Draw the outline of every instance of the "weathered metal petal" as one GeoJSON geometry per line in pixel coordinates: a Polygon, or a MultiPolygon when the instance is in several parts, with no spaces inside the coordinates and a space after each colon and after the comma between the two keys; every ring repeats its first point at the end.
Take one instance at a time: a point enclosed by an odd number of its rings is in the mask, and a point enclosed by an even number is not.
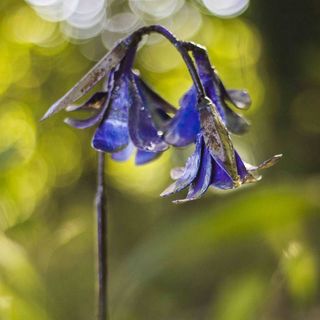
{"type": "Polygon", "coordinates": [[[189,190],[186,198],[184,199],[172,201],[175,203],[180,203],[188,201],[191,201],[199,198],[205,193],[209,186],[211,181],[212,171],[212,160],[211,155],[207,148],[203,147],[205,148],[202,148],[202,154],[201,158],[200,167],[197,174],[195,178],[192,182],[189,188],[189,190]]]}
{"type": "Polygon", "coordinates": [[[231,177],[221,165],[213,159],[213,167],[211,181],[211,185],[216,188],[221,189],[232,189],[238,187],[242,184],[251,182],[255,182],[259,179],[258,178],[253,176],[247,169],[245,164],[242,160],[238,153],[235,150],[235,156],[238,174],[239,174],[241,181],[242,182],[237,185],[235,185],[232,178],[231,177]]]}
{"type": "Polygon", "coordinates": [[[242,181],[245,181],[246,177],[248,176],[248,172],[246,167],[244,163],[239,155],[237,151],[235,151],[235,155],[237,167],[238,173],[242,181]]]}
{"type": "Polygon", "coordinates": [[[124,148],[129,142],[128,119],[128,109],[133,103],[131,87],[131,77],[127,74],[123,74],[116,82],[113,91],[110,96],[110,104],[104,119],[96,131],[92,141],[92,146],[96,149],[102,151],[114,153],[124,148]]]}
{"type": "Polygon", "coordinates": [[[145,107],[149,109],[151,115],[152,121],[155,127],[160,135],[166,130],[166,126],[168,122],[169,122],[171,118],[167,113],[175,114],[177,110],[170,104],[151,89],[140,77],[135,71],[134,73],[134,77],[136,84],[141,96],[142,100],[145,105],[145,107]]]}
{"type": "Polygon", "coordinates": [[[66,111],[71,112],[81,110],[99,110],[107,99],[108,93],[106,92],[95,92],[93,96],[89,98],[86,102],[80,105],[69,105],[67,108],[66,106],[66,111]]]}
{"type": "Polygon", "coordinates": [[[185,169],[184,167],[178,167],[171,169],[170,173],[170,177],[174,180],[176,180],[180,178],[184,173],[185,169]]]}
{"type": "Polygon", "coordinates": [[[93,116],[86,119],[80,120],[79,119],[67,118],[64,121],[65,123],[75,128],[80,129],[85,129],[93,126],[97,124],[102,120],[109,105],[109,100],[107,99],[106,101],[104,98],[104,103],[102,106],[101,110],[100,110],[94,115],[93,116]]]}
{"type": "Polygon", "coordinates": [[[277,163],[281,159],[283,155],[281,154],[277,154],[261,163],[258,167],[258,169],[266,169],[271,167],[277,163]]]}
{"type": "Polygon", "coordinates": [[[201,135],[199,134],[197,138],[197,141],[194,153],[189,157],[186,163],[183,174],[180,176],[178,180],[177,180],[166,189],[162,192],[160,196],[163,197],[168,196],[172,194],[180,191],[184,189],[190,185],[195,178],[198,172],[200,166],[201,154],[202,148],[204,148],[204,145],[203,140],[201,135]]]}
{"type": "Polygon", "coordinates": [[[280,154],[278,154],[262,162],[260,165],[256,166],[250,165],[252,164],[245,163],[245,165],[248,171],[256,173],[255,172],[261,169],[266,169],[271,167],[277,163],[282,157],[284,155],[280,154]]]}
{"type": "Polygon", "coordinates": [[[225,123],[227,128],[231,133],[236,134],[243,134],[248,131],[248,130],[250,126],[249,122],[243,117],[239,115],[232,110],[227,106],[225,106],[225,111],[224,109],[225,115],[225,123]]]}
{"type": "Polygon", "coordinates": [[[225,104],[223,100],[223,90],[225,90],[222,82],[217,73],[213,68],[210,62],[207,51],[202,47],[197,46],[197,49],[193,53],[194,58],[196,63],[200,78],[203,84],[206,94],[215,105],[223,121],[225,121],[225,113],[224,115],[225,104]]]}
{"type": "Polygon", "coordinates": [[[199,75],[202,81],[206,82],[207,81],[213,81],[213,69],[209,59],[208,54],[205,48],[203,47],[197,46],[197,49],[192,52],[194,58],[196,63],[199,75]]]}
{"type": "Polygon", "coordinates": [[[194,142],[200,130],[200,125],[199,114],[196,108],[197,102],[197,97],[193,86],[182,98],[180,102],[181,106],[180,108],[172,119],[168,124],[167,129],[164,136],[165,141],[169,144],[178,147],[182,147],[194,142]]]}
{"type": "Polygon", "coordinates": [[[70,126],[79,129],[85,129],[93,126],[99,123],[103,117],[102,114],[98,113],[91,117],[86,119],[81,120],[77,119],[69,118],[64,119],[64,122],[70,126]]]}
{"type": "Polygon", "coordinates": [[[219,95],[222,101],[227,101],[231,102],[234,106],[240,109],[244,110],[249,108],[252,102],[249,94],[246,90],[242,89],[238,90],[227,90],[225,87],[216,70],[214,70],[213,75],[215,86],[218,90],[219,91],[219,95]]]}
{"type": "Polygon", "coordinates": [[[109,122],[109,118],[108,121],[103,122],[99,127],[96,132],[92,141],[92,147],[100,151],[108,152],[113,153],[119,151],[127,145],[129,141],[129,136],[128,131],[127,124],[121,121],[113,120],[109,122]]]}
{"type": "Polygon", "coordinates": [[[135,160],[135,164],[138,165],[142,165],[147,163],[159,157],[162,153],[160,152],[150,152],[138,149],[136,155],[135,160]]]}
{"type": "Polygon", "coordinates": [[[134,76],[136,83],[139,88],[142,95],[144,96],[150,110],[161,110],[167,113],[170,113],[175,114],[177,111],[177,109],[164,99],[147,85],[141,78],[137,72],[134,72],[134,76]]]}
{"type": "Polygon", "coordinates": [[[231,177],[218,162],[213,159],[212,160],[212,174],[210,184],[213,187],[219,189],[227,190],[228,189],[232,189],[235,187],[233,181],[231,177]]]}
{"type": "Polygon", "coordinates": [[[235,185],[236,186],[240,184],[240,178],[238,174],[237,169],[233,145],[228,131],[222,121],[222,120],[211,101],[207,98],[200,100],[198,107],[200,115],[201,127],[201,131],[203,135],[206,147],[208,148],[212,156],[226,171],[231,177],[235,185]]]}
{"type": "Polygon", "coordinates": [[[114,153],[113,152],[111,156],[113,160],[121,162],[124,161],[128,160],[133,152],[134,147],[132,143],[128,142],[130,143],[122,150],[114,153]]]}
{"type": "Polygon", "coordinates": [[[248,108],[252,102],[246,90],[226,90],[226,89],[217,72],[211,65],[207,52],[204,48],[192,44],[193,50],[193,54],[196,62],[200,77],[204,86],[207,96],[211,99],[228,130],[232,133],[237,134],[243,134],[248,130],[249,124],[245,119],[231,110],[226,103],[227,100],[234,104],[237,108],[244,109],[248,108]]]}
{"type": "Polygon", "coordinates": [[[101,101],[102,105],[102,106],[95,115],[86,119],[82,120],[67,118],[63,121],[67,124],[73,127],[80,129],[84,129],[95,125],[99,123],[103,118],[107,109],[109,106],[111,99],[111,93],[113,92],[114,78],[115,74],[115,70],[111,70],[105,82],[106,82],[108,93],[106,92],[104,97],[104,94],[99,94],[98,96],[94,97],[95,95],[88,100],[88,102],[93,101],[98,97],[100,98],[99,104],[101,101]]]}
{"type": "Polygon", "coordinates": [[[236,107],[240,109],[248,109],[250,106],[252,102],[251,98],[249,94],[246,90],[227,90],[227,97],[230,102],[236,107]]]}
{"type": "Polygon", "coordinates": [[[163,132],[158,130],[153,122],[150,110],[149,110],[146,99],[141,90],[136,84],[134,78],[133,74],[131,74],[129,86],[132,97],[132,102],[129,109],[129,119],[128,121],[130,137],[132,141],[137,148],[141,150],[155,152],[165,151],[168,147],[167,143],[163,139],[163,132]]]}
{"type": "Polygon", "coordinates": [[[128,38],[127,39],[116,44],[114,48],[107,53],[77,84],[68,91],[65,95],[52,105],[42,118],[41,121],[46,119],[55,113],[63,109],[72,104],[86,94],[90,90],[101,80],[124,58],[131,43],[128,38]]]}
{"type": "Polygon", "coordinates": [[[225,100],[228,100],[238,108],[243,109],[249,108],[251,101],[249,94],[246,90],[226,90],[226,89],[217,72],[212,68],[206,49],[197,46],[193,53],[198,69],[200,77],[204,85],[207,96],[211,99],[227,128],[233,133],[238,134],[242,134],[246,132],[250,124],[242,117],[231,110],[226,104],[225,100]]]}
{"type": "Polygon", "coordinates": [[[217,110],[224,124],[226,124],[226,114],[225,114],[227,106],[223,99],[222,98],[221,93],[218,86],[216,85],[215,84],[213,80],[212,79],[209,83],[207,82],[204,84],[207,96],[208,96],[213,103],[217,110]]]}

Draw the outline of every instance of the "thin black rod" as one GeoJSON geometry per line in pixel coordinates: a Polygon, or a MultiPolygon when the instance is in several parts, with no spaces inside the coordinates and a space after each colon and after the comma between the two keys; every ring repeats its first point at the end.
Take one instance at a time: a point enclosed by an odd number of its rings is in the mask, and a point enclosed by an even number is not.
{"type": "Polygon", "coordinates": [[[105,156],[103,152],[98,152],[98,161],[97,184],[96,204],[97,218],[97,230],[98,252],[98,320],[108,320],[108,267],[107,263],[108,243],[108,234],[107,229],[108,225],[106,200],[105,179],[104,171],[105,163],[105,156]]]}

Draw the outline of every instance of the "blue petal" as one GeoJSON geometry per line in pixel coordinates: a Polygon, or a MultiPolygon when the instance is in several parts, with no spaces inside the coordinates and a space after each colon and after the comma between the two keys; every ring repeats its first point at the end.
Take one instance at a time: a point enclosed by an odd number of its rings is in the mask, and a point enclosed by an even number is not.
{"type": "Polygon", "coordinates": [[[168,125],[167,130],[165,134],[165,140],[168,144],[179,147],[182,147],[194,142],[196,141],[196,137],[200,130],[200,123],[199,116],[198,112],[196,108],[197,102],[197,98],[196,93],[194,88],[192,87],[183,97],[181,100],[181,106],[174,117],[168,125]]]}
{"type": "Polygon", "coordinates": [[[135,44],[130,47],[126,55],[118,66],[118,70],[117,71],[118,75],[129,74],[131,71],[136,53],[137,48],[137,44],[135,44]]]}
{"type": "Polygon", "coordinates": [[[225,109],[225,103],[223,100],[223,92],[224,88],[221,80],[218,75],[212,67],[206,50],[197,50],[193,53],[195,60],[198,69],[199,75],[205,89],[206,94],[214,104],[223,120],[225,120],[224,107],[225,109]]]}
{"type": "Polygon", "coordinates": [[[178,110],[170,104],[170,103],[165,100],[148,86],[140,77],[138,74],[134,73],[134,77],[137,85],[139,87],[140,93],[144,96],[145,100],[145,101],[148,105],[149,109],[153,111],[156,110],[161,110],[167,113],[171,113],[175,114],[178,110]]]}
{"type": "Polygon", "coordinates": [[[91,127],[95,125],[101,121],[104,116],[107,109],[109,105],[108,99],[107,97],[107,101],[104,101],[101,110],[100,110],[93,116],[83,120],[68,118],[65,119],[64,122],[69,125],[75,128],[79,129],[83,129],[91,127]]]}
{"type": "Polygon", "coordinates": [[[200,197],[205,193],[208,188],[210,184],[212,172],[212,159],[210,153],[207,148],[203,147],[202,150],[201,162],[200,163],[200,168],[195,179],[192,182],[189,188],[189,191],[186,198],[187,199],[177,200],[173,202],[178,203],[194,200],[200,197]]]}
{"type": "Polygon", "coordinates": [[[109,109],[106,114],[105,118],[97,130],[92,141],[92,146],[96,149],[106,152],[114,153],[124,148],[129,142],[129,135],[127,121],[128,123],[128,112],[129,106],[133,104],[132,94],[130,87],[131,84],[130,77],[125,73],[116,83],[111,95],[109,109]]]}
{"type": "Polygon", "coordinates": [[[214,85],[213,77],[212,80],[209,82],[205,82],[204,84],[205,90],[207,95],[213,103],[222,119],[224,123],[226,123],[226,119],[225,110],[227,108],[226,104],[222,98],[221,95],[221,91],[220,93],[219,88],[215,83],[214,85]]]}
{"type": "Polygon", "coordinates": [[[157,158],[161,155],[161,152],[150,152],[142,150],[137,150],[136,156],[135,159],[135,164],[138,165],[142,165],[147,163],[157,158]]]}
{"type": "Polygon", "coordinates": [[[199,170],[201,157],[201,152],[204,147],[202,136],[199,134],[197,138],[197,140],[196,147],[194,152],[188,159],[183,173],[178,180],[177,180],[166,189],[161,194],[162,197],[171,195],[172,194],[180,191],[189,186],[195,178],[199,170]]]}
{"type": "Polygon", "coordinates": [[[134,77],[136,84],[141,96],[144,103],[150,112],[152,119],[152,121],[155,127],[160,134],[166,130],[166,125],[171,118],[167,113],[171,113],[175,114],[177,110],[170,104],[161,97],[156,93],[140,78],[138,74],[134,73],[134,77]]]}
{"type": "Polygon", "coordinates": [[[81,110],[90,110],[94,109],[99,110],[106,100],[107,99],[108,93],[106,92],[96,92],[84,103],[80,105],[71,105],[66,108],[66,111],[71,112],[81,110]]]}
{"type": "Polygon", "coordinates": [[[248,109],[252,103],[251,98],[249,94],[246,90],[227,90],[227,96],[231,103],[232,101],[233,105],[240,109],[248,109]]]}
{"type": "Polygon", "coordinates": [[[70,126],[79,129],[85,129],[93,126],[100,122],[103,117],[103,112],[100,112],[89,118],[81,120],[77,119],[69,118],[64,119],[64,122],[70,126]]]}
{"type": "Polygon", "coordinates": [[[248,176],[248,172],[242,160],[237,152],[235,150],[235,155],[237,167],[238,173],[242,181],[245,181],[247,176],[248,176]]]}
{"type": "Polygon", "coordinates": [[[113,160],[118,161],[120,162],[125,161],[129,159],[133,151],[134,147],[132,143],[130,143],[122,150],[111,154],[113,155],[111,156],[113,160]]]}
{"type": "MultiPolygon", "coordinates": [[[[165,140],[170,144],[176,146],[184,146],[193,142],[194,142],[196,136],[200,129],[200,125],[198,113],[196,109],[197,101],[197,96],[194,86],[183,96],[180,108],[168,127],[168,130],[165,136],[165,140]]],[[[205,51],[201,52],[194,52],[194,56],[197,66],[200,78],[203,84],[207,96],[208,96],[225,124],[227,122],[226,115],[226,110],[228,107],[223,99],[223,90],[225,90],[221,81],[217,74],[213,69],[210,63],[210,61],[205,51]]],[[[239,131],[244,131],[244,128],[247,124],[244,119],[239,116],[238,115],[239,121],[235,122],[238,126],[232,125],[239,131]]],[[[228,114],[232,113],[231,109],[228,114]]]]}
{"type": "Polygon", "coordinates": [[[212,186],[219,189],[232,189],[233,187],[233,181],[229,174],[212,158],[212,167],[211,186],[212,186]]]}
{"type": "Polygon", "coordinates": [[[193,51],[193,54],[201,80],[205,82],[208,81],[212,81],[213,79],[213,71],[207,52],[205,49],[199,49],[201,50],[197,50],[193,51]]]}
{"type": "Polygon", "coordinates": [[[225,108],[225,113],[226,121],[225,119],[226,126],[229,131],[234,134],[242,134],[248,131],[250,125],[246,119],[236,113],[227,106],[225,108]]]}
{"type": "Polygon", "coordinates": [[[111,121],[109,118],[108,120],[102,123],[96,132],[92,141],[92,145],[95,149],[106,152],[111,152],[111,153],[119,151],[127,145],[129,141],[129,137],[128,133],[127,124],[122,122],[111,121]]]}
{"type": "Polygon", "coordinates": [[[132,74],[130,84],[130,90],[132,93],[132,102],[129,111],[129,118],[128,122],[130,135],[131,140],[138,149],[148,151],[157,152],[166,150],[168,146],[164,141],[162,137],[163,135],[162,131],[157,130],[153,122],[152,118],[151,113],[148,107],[146,98],[143,94],[141,88],[137,87],[132,74]]]}

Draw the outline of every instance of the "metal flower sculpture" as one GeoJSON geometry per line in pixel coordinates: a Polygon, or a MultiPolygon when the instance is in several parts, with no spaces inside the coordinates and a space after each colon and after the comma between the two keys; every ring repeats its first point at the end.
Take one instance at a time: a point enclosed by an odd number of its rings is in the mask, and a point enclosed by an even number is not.
{"type": "Polygon", "coordinates": [[[65,119],[66,123],[78,129],[82,129],[97,125],[98,127],[92,140],[92,145],[96,150],[111,153],[114,160],[120,161],[124,161],[128,159],[133,151],[134,147],[137,148],[136,156],[135,160],[138,165],[146,163],[158,157],[162,152],[168,148],[168,144],[163,140],[163,130],[170,117],[167,113],[175,113],[176,109],[163,99],[149,87],[145,83],[140,77],[138,73],[133,71],[132,67],[136,49],[135,45],[128,49],[127,55],[111,70],[107,76],[103,87],[104,91],[95,93],[89,100],[82,105],[78,106],[68,106],[66,111],[93,110],[96,114],[84,120],[78,120],[70,118],[65,119]]]}
{"type": "Polygon", "coordinates": [[[221,189],[232,189],[246,183],[258,181],[257,170],[269,167],[279,159],[280,155],[275,156],[256,167],[246,164],[235,150],[229,133],[242,134],[248,129],[248,122],[229,107],[228,102],[240,109],[246,109],[251,103],[250,97],[245,90],[226,90],[217,73],[211,65],[206,50],[198,45],[181,41],[162,26],[153,25],[141,28],[122,40],[69,91],[48,110],[43,119],[63,109],[69,112],[85,110],[94,113],[89,118],[82,120],[68,118],[64,121],[73,127],[81,129],[97,126],[92,142],[92,147],[98,151],[98,182],[97,197],[99,280],[99,320],[105,320],[107,315],[107,217],[104,172],[104,154],[109,152],[114,160],[125,161],[136,148],[136,164],[144,164],[156,158],[171,145],[181,147],[195,142],[195,151],[188,159],[185,167],[172,170],[172,177],[177,180],[163,192],[162,196],[170,195],[188,187],[189,189],[186,199],[174,201],[181,202],[197,199],[211,186],[221,189]],[[159,33],[172,43],[180,53],[188,69],[193,81],[193,87],[181,98],[181,106],[178,111],[150,88],[132,68],[138,45],[143,36],[153,32],[159,33]],[[73,104],[92,89],[99,81],[103,81],[102,90],[95,93],[85,103],[78,106],[73,104]],[[191,51],[195,64],[190,56],[191,51]]]}
{"type": "Polygon", "coordinates": [[[219,189],[231,189],[236,188],[246,183],[255,182],[262,177],[255,175],[258,170],[270,167],[280,159],[281,155],[277,155],[265,161],[257,167],[244,163],[234,148],[229,133],[241,134],[247,131],[249,124],[245,119],[233,111],[227,104],[228,101],[241,110],[249,107],[252,102],[246,90],[226,90],[217,73],[211,65],[205,49],[189,42],[184,46],[192,51],[201,81],[204,87],[207,97],[198,103],[196,90],[193,86],[183,97],[181,101],[181,107],[173,119],[169,122],[165,136],[165,140],[170,144],[181,147],[196,141],[195,151],[188,160],[185,168],[177,168],[172,170],[172,178],[177,180],[163,192],[160,196],[168,196],[189,187],[186,199],[173,201],[177,203],[194,200],[202,196],[209,186],[219,189]]]}
{"type": "MultiPolygon", "coordinates": [[[[248,130],[249,126],[248,122],[242,117],[236,113],[228,106],[228,102],[240,109],[247,109],[251,104],[251,100],[249,95],[246,90],[226,90],[216,70],[212,67],[206,50],[201,46],[190,43],[185,43],[185,47],[190,50],[193,54],[201,81],[206,93],[207,97],[211,99],[228,130],[232,133],[237,134],[243,134],[248,130]]],[[[168,125],[165,136],[165,140],[171,145],[179,147],[185,146],[191,143],[195,142],[196,137],[200,130],[200,121],[197,108],[198,96],[194,84],[186,94],[182,98],[180,102],[181,106],[173,120],[168,125]]]]}
{"type": "Polygon", "coordinates": [[[176,181],[167,188],[160,196],[168,196],[189,187],[189,190],[186,198],[181,200],[175,200],[174,203],[179,203],[197,199],[203,195],[207,190],[209,186],[223,190],[236,188],[246,183],[256,182],[261,177],[256,175],[258,170],[268,168],[277,162],[281,155],[277,155],[265,161],[257,167],[247,164],[242,160],[232,144],[229,133],[211,101],[205,98],[198,106],[198,110],[201,126],[196,138],[196,145],[194,153],[190,156],[184,168],[176,168],[171,171],[171,175],[176,181]]]}

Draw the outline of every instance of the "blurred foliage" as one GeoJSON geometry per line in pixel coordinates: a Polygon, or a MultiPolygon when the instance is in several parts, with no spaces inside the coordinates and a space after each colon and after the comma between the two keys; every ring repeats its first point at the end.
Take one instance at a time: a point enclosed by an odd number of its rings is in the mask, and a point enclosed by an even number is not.
{"type": "MultiPolygon", "coordinates": [[[[320,5],[317,1],[261,1],[252,1],[251,7],[241,18],[222,20],[196,11],[202,22],[197,33],[192,35],[192,20],[181,19],[175,30],[179,36],[189,38],[207,47],[211,58],[229,88],[247,88],[252,95],[253,105],[247,116],[253,123],[250,133],[241,138],[235,137],[237,147],[246,160],[256,163],[272,154],[283,152],[285,157],[277,166],[269,170],[259,184],[233,192],[208,193],[203,200],[178,206],[171,204],[170,199],[159,199],[158,195],[169,182],[169,171],[172,166],[183,163],[189,150],[171,150],[154,163],[136,168],[132,161],[125,163],[108,162],[107,169],[110,217],[110,301],[112,320],[158,319],[281,320],[315,320],[320,318],[319,265],[320,235],[319,193],[320,185],[319,167],[320,33],[319,25],[320,5]]],[[[95,223],[93,202],[95,190],[96,156],[90,145],[92,130],[76,131],[63,124],[63,113],[41,124],[39,119],[49,106],[72,86],[93,63],[88,58],[97,59],[105,53],[99,37],[73,44],[61,34],[57,24],[41,20],[25,2],[15,0],[2,0],[0,4],[0,169],[0,320],[65,320],[95,319],[95,223]]],[[[155,38],[148,41],[138,54],[137,65],[145,79],[176,106],[182,94],[190,86],[191,81],[179,55],[165,42],[155,38]]]]}

